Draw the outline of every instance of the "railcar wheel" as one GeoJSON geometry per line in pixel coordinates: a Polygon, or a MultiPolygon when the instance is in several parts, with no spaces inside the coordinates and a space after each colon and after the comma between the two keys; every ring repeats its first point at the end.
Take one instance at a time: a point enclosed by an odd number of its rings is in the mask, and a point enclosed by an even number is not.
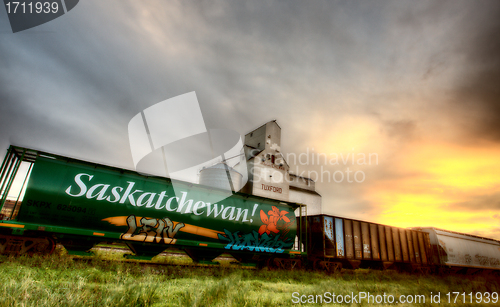
{"type": "Polygon", "coordinates": [[[34,245],[28,253],[33,254],[40,254],[49,255],[53,253],[56,245],[54,240],[53,239],[48,237],[43,237],[45,238],[37,238],[34,243],[34,245]]]}
{"type": "Polygon", "coordinates": [[[0,238],[0,254],[13,254],[20,255],[27,254],[31,255],[36,254],[50,254],[54,251],[55,247],[55,243],[53,239],[48,237],[23,237],[7,235],[2,235],[0,238]]]}

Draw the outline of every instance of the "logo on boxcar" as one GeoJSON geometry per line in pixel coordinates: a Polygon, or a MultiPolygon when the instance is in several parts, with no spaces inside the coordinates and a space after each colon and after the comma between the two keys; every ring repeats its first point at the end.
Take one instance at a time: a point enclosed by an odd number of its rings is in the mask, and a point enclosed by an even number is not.
{"type": "Polygon", "coordinates": [[[223,234],[218,235],[220,241],[226,244],[225,249],[240,250],[245,250],[258,252],[279,253],[283,253],[285,249],[292,247],[294,242],[291,238],[287,237],[291,227],[295,221],[295,219],[290,220],[286,215],[290,213],[290,212],[283,210],[280,211],[276,206],[272,206],[272,210],[268,210],[268,215],[262,210],[260,211],[260,215],[263,225],[260,226],[259,231],[253,231],[250,233],[242,234],[238,231],[232,233],[225,229],[223,234]]]}

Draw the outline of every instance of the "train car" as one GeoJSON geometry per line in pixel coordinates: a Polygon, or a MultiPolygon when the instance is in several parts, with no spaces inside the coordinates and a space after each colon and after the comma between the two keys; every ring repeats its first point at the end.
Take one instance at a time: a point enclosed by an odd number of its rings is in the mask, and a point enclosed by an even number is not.
{"type": "Polygon", "coordinates": [[[432,253],[429,236],[426,232],[389,226],[357,220],[327,215],[307,216],[307,222],[309,226],[308,237],[308,257],[316,269],[335,271],[343,268],[369,268],[386,269],[390,268],[413,271],[428,271],[430,267],[430,260],[432,253]]]}
{"type": "Polygon", "coordinates": [[[70,254],[87,255],[92,247],[99,242],[124,242],[133,253],[129,258],[150,259],[171,246],[184,250],[195,262],[210,263],[221,253],[229,253],[242,263],[276,263],[286,266],[296,265],[305,254],[304,243],[296,240],[297,230],[306,231],[293,212],[302,212],[301,205],[233,192],[229,197],[217,189],[155,176],[149,176],[132,171],[107,166],[21,147],[10,146],[1,168],[0,187],[3,219],[0,223],[0,253],[20,253],[49,252],[54,249],[55,242],[61,243],[70,254]],[[30,167],[24,178],[19,178],[18,171],[22,163],[30,167]],[[11,195],[10,191],[15,182],[22,183],[19,195],[11,195]],[[9,202],[14,204],[12,208],[3,205],[9,202]]]}
{"type": "Polygon", "coordinates": [[[53,251],[56,243],[62,244],[71,255],[90,255],[89,249],[101,242],[123,242],[131,249],[128,258],[148,260],[170,247],[183,250],[197,263],[210,263],[222,253],[229,253],[240,263],[289,269],[299,267],[304,264],[319,270],[336,271],[342,268],[358,268],[399,269],[409,271],[427,271],[472,273],[485,270],[500,272],[500,241],[433,228],[420,228],[406,229],[324,214],[308,216],[304,205],[239,193],[228,195],[220,189],[173,180],[162,177],[144,175],[136,172],[11,145],[0,169],[0,253],[18,254],[49,253],[53,251]],[[24,173],[18,171],[23,164],[29,169],[24,173]]]}
{"type": "Polygon", "coordinates": [[[460,233],[434,228],[413,228],[429,234],[430,242],[433,252],[431,262],[437,266],[442,270],[447,269],[453,272],[471,273],[475,273],[479,271],[500,271],[500,243],[496,240],[481,237],[467,234],[460,233]]]}

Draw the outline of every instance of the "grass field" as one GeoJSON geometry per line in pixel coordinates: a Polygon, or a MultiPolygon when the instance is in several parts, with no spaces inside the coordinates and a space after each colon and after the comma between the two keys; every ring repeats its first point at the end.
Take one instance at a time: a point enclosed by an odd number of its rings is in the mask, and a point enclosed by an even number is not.
{"type": "MultiPolygon", "coordinates": [[[[0,256],[0,285],[1,291],[0,306],[288,306],[301,298],[305,300],[328,293],[347,295],[358,295],[356,299],[360,302],[358,292],[368,292],[372,295],[393,295],[397,301],[400,295],[425,295],[425,303],[398,305],[427,306],[448,305],[446,293],[451,292],[466,293],[465,299],[469,301],[469,293],[500,292],[500,282],[498,278],[485,276],[458,276],[412,275],[386,271],[360,270],[352,271],[346,270],[333,275],[307,271],[276,271],[244,269],[225,264],[218,266],[201,267],[183,266],[143,266],[139,264],[109,260],[119,256],[110,252],[99,252],[87,261],[76,261],[59,250],[58,255],[26,257],[14,257],[0,256]],[[431,303],[429,294],[435,295],[440,292],[441,304],[431,303]]],[[[173,257],[155,260],[161,262],[182,263],[186,264],[191,261],[178,257],[173,257]]],[[[359,305],[377,305],[364,299],[359,305]]],[[[462,296],[458,297],[456,305],[463,305],[462,296]]],[[[498,306],[489,297],[491,302],[486,306],[498,306]]],[[[472,306],[479,306],[474,296],[472,306]]],[[[452,302],[456,295],[450,296],[452,302]]],[[[483,303],[487,296],[482,296],[483,303]]]]}

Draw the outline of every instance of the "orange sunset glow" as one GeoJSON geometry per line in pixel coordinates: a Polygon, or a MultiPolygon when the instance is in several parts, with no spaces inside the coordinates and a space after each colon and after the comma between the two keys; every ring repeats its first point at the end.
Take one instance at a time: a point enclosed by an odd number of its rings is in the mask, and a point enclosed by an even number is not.
{"type": "Polygon", "coordinates": [[[474,148],[449,144],[440,143],[434,144],[417,143],[412,146],[405,155],[395,161],[393,167],[398,176],[385,180],[379,180],[367,189],[365,196],[375,203],[380,212],[376,213],[379,222],[402,227],[431,226],[460,232],[471,233],[484,236],[500,238],[499,216],[500,210],[498,196],[500,192],[500,146],[479,146],[474,148]]]}

